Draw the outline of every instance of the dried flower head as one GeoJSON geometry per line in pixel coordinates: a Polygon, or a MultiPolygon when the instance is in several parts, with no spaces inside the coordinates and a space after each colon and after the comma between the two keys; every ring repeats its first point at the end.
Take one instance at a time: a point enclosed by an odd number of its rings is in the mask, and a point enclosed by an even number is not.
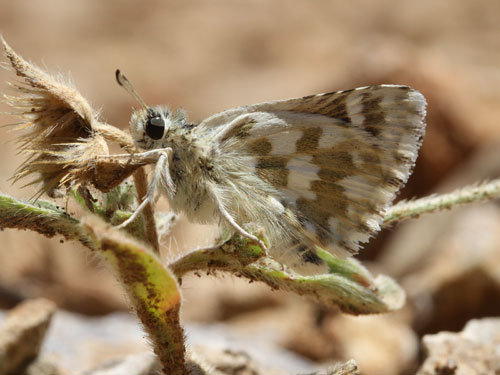
{"type": "Polygon", "coordinates": [[[38,176],[26,185],[41,183],[37,196],[47,193],[52,197],[60,187],[73,187],[90,183],[102,191],[107,191],[121,182],[144,163],[109,159],[107,141],[115,142],[131,153],[135,148],[129,135],[115,127],[101,122],[98,114],[81,94],[61,77],[53,77],[22,58],[0,37],[6,56],[17,75],[24,80],[20,82],[8,84],[15,90],[16,95],[3,95],[4,100],[13,110],[10,114],[19,118],[16,128],[25,131],[19,138],[21,152],[27,153],[28,157],[20,166],[13,177],[14,182],[32,175],[38,176]]]}

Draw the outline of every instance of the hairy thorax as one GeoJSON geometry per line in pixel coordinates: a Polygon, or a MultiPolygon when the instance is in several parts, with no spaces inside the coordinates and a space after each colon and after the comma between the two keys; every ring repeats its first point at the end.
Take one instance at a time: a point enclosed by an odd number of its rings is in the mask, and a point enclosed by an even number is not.
{"type": "MultiPolygon", "coordinates": [[[[174,194],[166,194],[169,199],[170,206],[174,212],[181,212],[185,213],[190,221],[201,223],[210,223],[215,221],[218,216],[217,211],[209,192],[209,184],[213,182],[212,167],[208,157],[210,149],[206,147],[192,134],[182,129],[178,129],[168,136],[162,146],[172,148],[173,152],[172,160],[170,162],[170,172],[175,188],[174,194]]],[[[163,186],[164,190],[168,187],[163,186]]]]}

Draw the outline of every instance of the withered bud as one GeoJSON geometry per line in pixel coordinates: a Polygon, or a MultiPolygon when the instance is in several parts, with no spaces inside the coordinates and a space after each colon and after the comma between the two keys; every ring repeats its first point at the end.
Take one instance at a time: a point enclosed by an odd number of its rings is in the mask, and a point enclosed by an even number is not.
{"type": "Polygon", "coordinates": [[[16,91],[16,95],[3,95],[4,100],[13,110],[10,114],[19,118],[16,129],[24,129],[23,134],[19,137],[20,151],[29,154],[13,176],[14,181],[33,175],[39,176],[26,185],[41,183],[38,196],[46,192],[52,197],[59,187],[72,187],[89,183],[101,190],[106,191],[117,185],[144,163],[129,163],[108,158],[108,146],[106,141],[115,142],[128,151],[133,152],[134,146],[129,134],[99,120],[99,115],[82,95],[60,77],[53,77],[22,58],[0,37],[5,54],[17,76],[22,77],[23,81],[9,85],[16,91]]]}

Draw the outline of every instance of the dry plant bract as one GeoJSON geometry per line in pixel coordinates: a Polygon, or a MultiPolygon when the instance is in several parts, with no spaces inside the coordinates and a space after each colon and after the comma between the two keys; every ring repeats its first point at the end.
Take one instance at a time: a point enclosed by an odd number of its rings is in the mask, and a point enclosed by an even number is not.
{"type": "Polygon", "coordinates": [[[98,112],[93,109],[85,98],[60,75],[55,78],[22,58],[1,38],[1,43],[14,71],[23,80],[8,85],[15,91],[14,95],[3,95],[4,100],[13,109],[10,113],[18,118],[15,129],[26,131],[19,137],[20,151],[29,155],[18,169],[13,177],[14,182],[32,175],[38,176],[26,185],[42,183],[36,197],[45,193],[53,197],[62,188],[75,188],[82,185],[91,184],[105,193],[116,186],[145,163],[131,158],[127,161],[110,158],[107,142],[115,142],[129,152],[133,152],[135,148],[129,135],[115,127],[100,121],[98,112]]]}

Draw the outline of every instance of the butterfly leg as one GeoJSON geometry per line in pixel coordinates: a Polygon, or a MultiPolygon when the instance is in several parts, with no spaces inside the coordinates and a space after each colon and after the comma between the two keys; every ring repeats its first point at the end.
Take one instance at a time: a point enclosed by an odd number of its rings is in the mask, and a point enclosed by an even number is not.
{"type": "Polygon", "coordinates": [[[117,154],[107,155],[99,155],[98,158],[101,159],[127,159],[125,160],[135,159],[139,161],[157,162],[163,152],[168,154],[172,152],[172,148],[163,148],[161,149],[156,149],[138,153],[117,154]]]}
{"type": "Polygon", "coordinates": [[[117,226],[118,230],[124,228],[134,221],[146,206],[149,203],[153,204],[155,200],[155,194],[162,183],[171,194],[175,191],[175,186],[171,178],[169,165],[171,161],[173,153],[171,148],[164,149],[154,150],[135,155],[142,155],[149,158],[156,155],[157,159],[152,179],[145,197],[141,203],[130,217],[121,224],[117,226]]]}
{"type": "Polygon", "coordinates": [[[261,248],[265,251],[267,251],[267,248],[263,241],[251,234],[246,231],[240,226],[223,206],[219,200],[215,197],[217,208],[222,217],[224,218],[233,229],[237,231],[240,235],[258,243],[261,248]]]}

